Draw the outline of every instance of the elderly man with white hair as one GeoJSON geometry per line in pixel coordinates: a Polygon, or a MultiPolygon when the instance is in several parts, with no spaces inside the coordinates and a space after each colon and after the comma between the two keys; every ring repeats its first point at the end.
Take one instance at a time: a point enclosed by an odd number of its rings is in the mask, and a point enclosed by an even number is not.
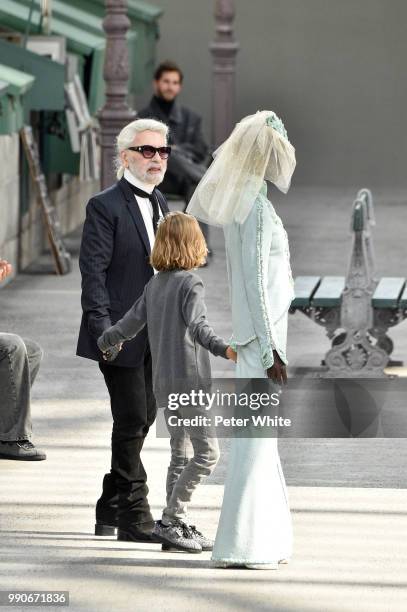
{"type": "Polygon", "coordinates": [[[82,305],[83,313],[77,348],[78,355],[98,362],[109,393],[113,420],[111,470],[104,476],[102,494],[96,505],[95,535],[114,535],[117,527],[119,541],[153,542],[152,532],[154,524],[147,498],[147,477],[140,456],[145,438],[156,416],[156,405],[152,389],[151,357],[146,332],[142,332],[133,340],[125,345],[113,363],[107,363],[97,345],[97,339],[103,332],[122,317],[143,292],[145,286],[154,273],[149,258],[154,242],[156,228],[160,217],[169,212],[165,198],[156,187],[163,181],[171,148],[167,145],[168,127],[163,123],[150,119],[139,119],[125,126],[117,137],[117,183],[91,198],[87,206],[79,260],[82,277],[82,305]]]}

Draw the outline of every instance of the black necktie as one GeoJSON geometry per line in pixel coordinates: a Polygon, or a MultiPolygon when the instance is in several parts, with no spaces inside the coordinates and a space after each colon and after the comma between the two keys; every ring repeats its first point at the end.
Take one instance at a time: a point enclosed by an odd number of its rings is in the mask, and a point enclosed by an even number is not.
{"type": "Polygon", "coordinates": [[[159,207],[156,194],[155,196],[155,190],[150,194],[137,187],[125,179],[127,183],[135,195],[140,197],[149,199],[152,205],[153,213],[153,224],[154,234],[156,234],[157,226],[160,215],[159,212],[159,207]]]}

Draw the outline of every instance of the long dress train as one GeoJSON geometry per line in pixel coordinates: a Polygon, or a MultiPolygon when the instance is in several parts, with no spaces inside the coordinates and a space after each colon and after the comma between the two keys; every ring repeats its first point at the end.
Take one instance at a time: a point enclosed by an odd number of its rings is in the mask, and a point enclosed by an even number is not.
{"type": "MultiPolygon", "coordinates": [[[[277,446],[277,438],[251,438],[232,438],[221,514],[212,556],[212,560],[225,565],[242,564],[267,564],[290,558],[292,554],[293,538],[292,523],[288,495],[277,446]]],[[[244,346],[237,347],[238,355],[236,378],[262,378],[266,376],[261,364],[259,342],[255,340],[244,346]]],[[[279,322],[282,327],[286,326],[286,316],[279,322]]]]}

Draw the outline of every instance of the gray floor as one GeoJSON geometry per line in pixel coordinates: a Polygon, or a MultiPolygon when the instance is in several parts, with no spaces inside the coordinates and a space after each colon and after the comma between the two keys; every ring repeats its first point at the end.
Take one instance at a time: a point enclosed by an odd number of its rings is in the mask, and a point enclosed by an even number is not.
{"type": "MultiPolygon", "coordinates": [[[[60,278],[53,275],[49,257],[45,256],[30,270],[0,292],[2,329],[38,339],[46,353],[33,393],[34,440],[48,452],[47,461],[39,463],[0,461],[0,589],[70,590],[70,610],[100,612],[165,610],[183,612],[267,610],[290,612],[405,612],[407,597],[407,534],[406,445],[404,440],[282,440],[280,447],[294,525],[294,555],[290,564],[274,572],[213,568],[209,552],[196,555],[161,553],[157,545],[133,545],[93,536],[94,504],[100,490],[101,475],[108,469],[111,420],[107,394],[95,363],[75,357],[75,346],[80,317],[80,281],[76,259],[72,275],[60,278]]],[[[284,220],[290,239],[294,273],[342,273],[347,266],[349,214],[353,190],[345,195],[323,189],[297,190],[291,196],[275,198],[275,205],[284,220]]],[[[407,219],[407,201],[393,193],[392,198],[380,197],[377,204],[376,249],[382,274],[402,276],[406,254],[404,236],[407,219]]],[[[315,371],[328,344],[321,329],[298,313],[290,318],[288,351],[292,375],[301,368],[315,371]]],[[[211,242],[216,255],[211,266],[203,270],[210,319],[217,332],[227,337],[231,332],[221,233],[213,232],[211,242]]],[[[197,491],[191,509],[191,520],[210,536],[215,535],[222,501],[227,442],[222,460],[212,478],[197,491]]],[[[164,499],[164,483],[168,457],[168,441],[156,437],[150,432],[142,453],[149,479],[149,498],[155,518],[159,517],[164,499]]],[[[391,332],[396,344],[396,357],[407,359],[407,327],[405,323],[391,332]]],[[[213,359],[214,376],[232,376],[232,365],[221,359],[213,359]]],[[[68,241],[73,253],[77,252],[78,235],[68,241]]]]}
{"type": "MultiPolygon", "coordinates": [[[[3,329],[36,339],[45,348],[45,359],[33,392],[34,399],[63,398],[69,397],[82,399],[85,406],[87,399],[108,399],[96,364],[74,356],[80,317],[80,277],[77,262],[80,234],[79,230],[66,240],[74,258],[74,270],[68,277],[57,277],[46,273],[52,271],[52,262],[46,254],[32,266],[29,273],[22,274],[1,292],[0,299],[3,329]]],[[[298,440],[280,440],[280,451],[288,484],[303,486],[407,487],[407,445],[405,439],[351,440],[298,440]]],[[[349,230],[349,213],[356,190],[311,189],[304,188],[287,195],[273,194],[272,200],[286,227],[290,241],[293,274],[344,274],[347,267],[351,237],[349,230]]],[[[387,276],[402,276],[405,271],[407,212],[407,199],[403,193],[392,193],[390,197],[379,193],[375,199],[376,226],[374,236],[378,273],[387,276]]],[[[222,232],[211,229],[211,245],[215,255],[210,266],[199,271],[206,285],[206,298],[210,320],[216,332],[228,339],[231,330],[222,232]]],[[[290,363],[290,374],[295,376],[297,371],[316,371],[329,344],[323,331],[299,312],[289,318],[288,354],[290,363]]],[[[407,321],[390,331],[395,343],[394,358],[407,360],[407,321]]],[[[222,460],[208,483],[223,483],[229,443],[224,440],[222,446],[224,451],[222,460]]],[[[221,359],[212,359],[213,373],[216,377],[233,376],[232,364],[221,359]]]]}

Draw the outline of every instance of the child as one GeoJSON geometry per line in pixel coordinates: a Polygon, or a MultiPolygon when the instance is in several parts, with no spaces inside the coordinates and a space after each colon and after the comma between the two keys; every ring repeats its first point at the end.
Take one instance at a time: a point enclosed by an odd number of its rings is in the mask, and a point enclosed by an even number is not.
{"type": "MultiPolygon", "coordinates": [[[[98,346],[104,353],[104,358],[110,361],[116,357],[123,341],[131,339],[147,325],[152,360],[153,378],[153,388],[158,407],[167,406],[169,393],[180,390],[179,386],[194,388],[207,386],[211,373],[208,351],[215,355],[236,361],[236,353],[219,337],[215,335],[206,318],[203,282],[192,270],[203,264],[207,253],[206,243],[198,223],[194,217],[180,212],[171,212],[160,222],[151,256],[151,264],[158,272],[147,284],[142,295],[120,321],[105,331],[98,341],[98,346]]],[[[186,523],[187,507],[193,492],[204,477],[212,472],[219,458],[218,441],[206,427],[170,426],[168,422],[169,415],[184,418],[192,416],[190,406],[180,406],[176,411],[166,408],[167,426],[170,434],[171,458],[167,476],[167,505],[163,512],[161,521],[157,521],[153,533],[157,541],[163,543],[163,550],[174,549],[198,553],[204,550],[212,550],[213,543],[202,535],[195,527],[186,523]],[[188,460],[186,448],[192,444],[194,456],[188,460]]]]}

